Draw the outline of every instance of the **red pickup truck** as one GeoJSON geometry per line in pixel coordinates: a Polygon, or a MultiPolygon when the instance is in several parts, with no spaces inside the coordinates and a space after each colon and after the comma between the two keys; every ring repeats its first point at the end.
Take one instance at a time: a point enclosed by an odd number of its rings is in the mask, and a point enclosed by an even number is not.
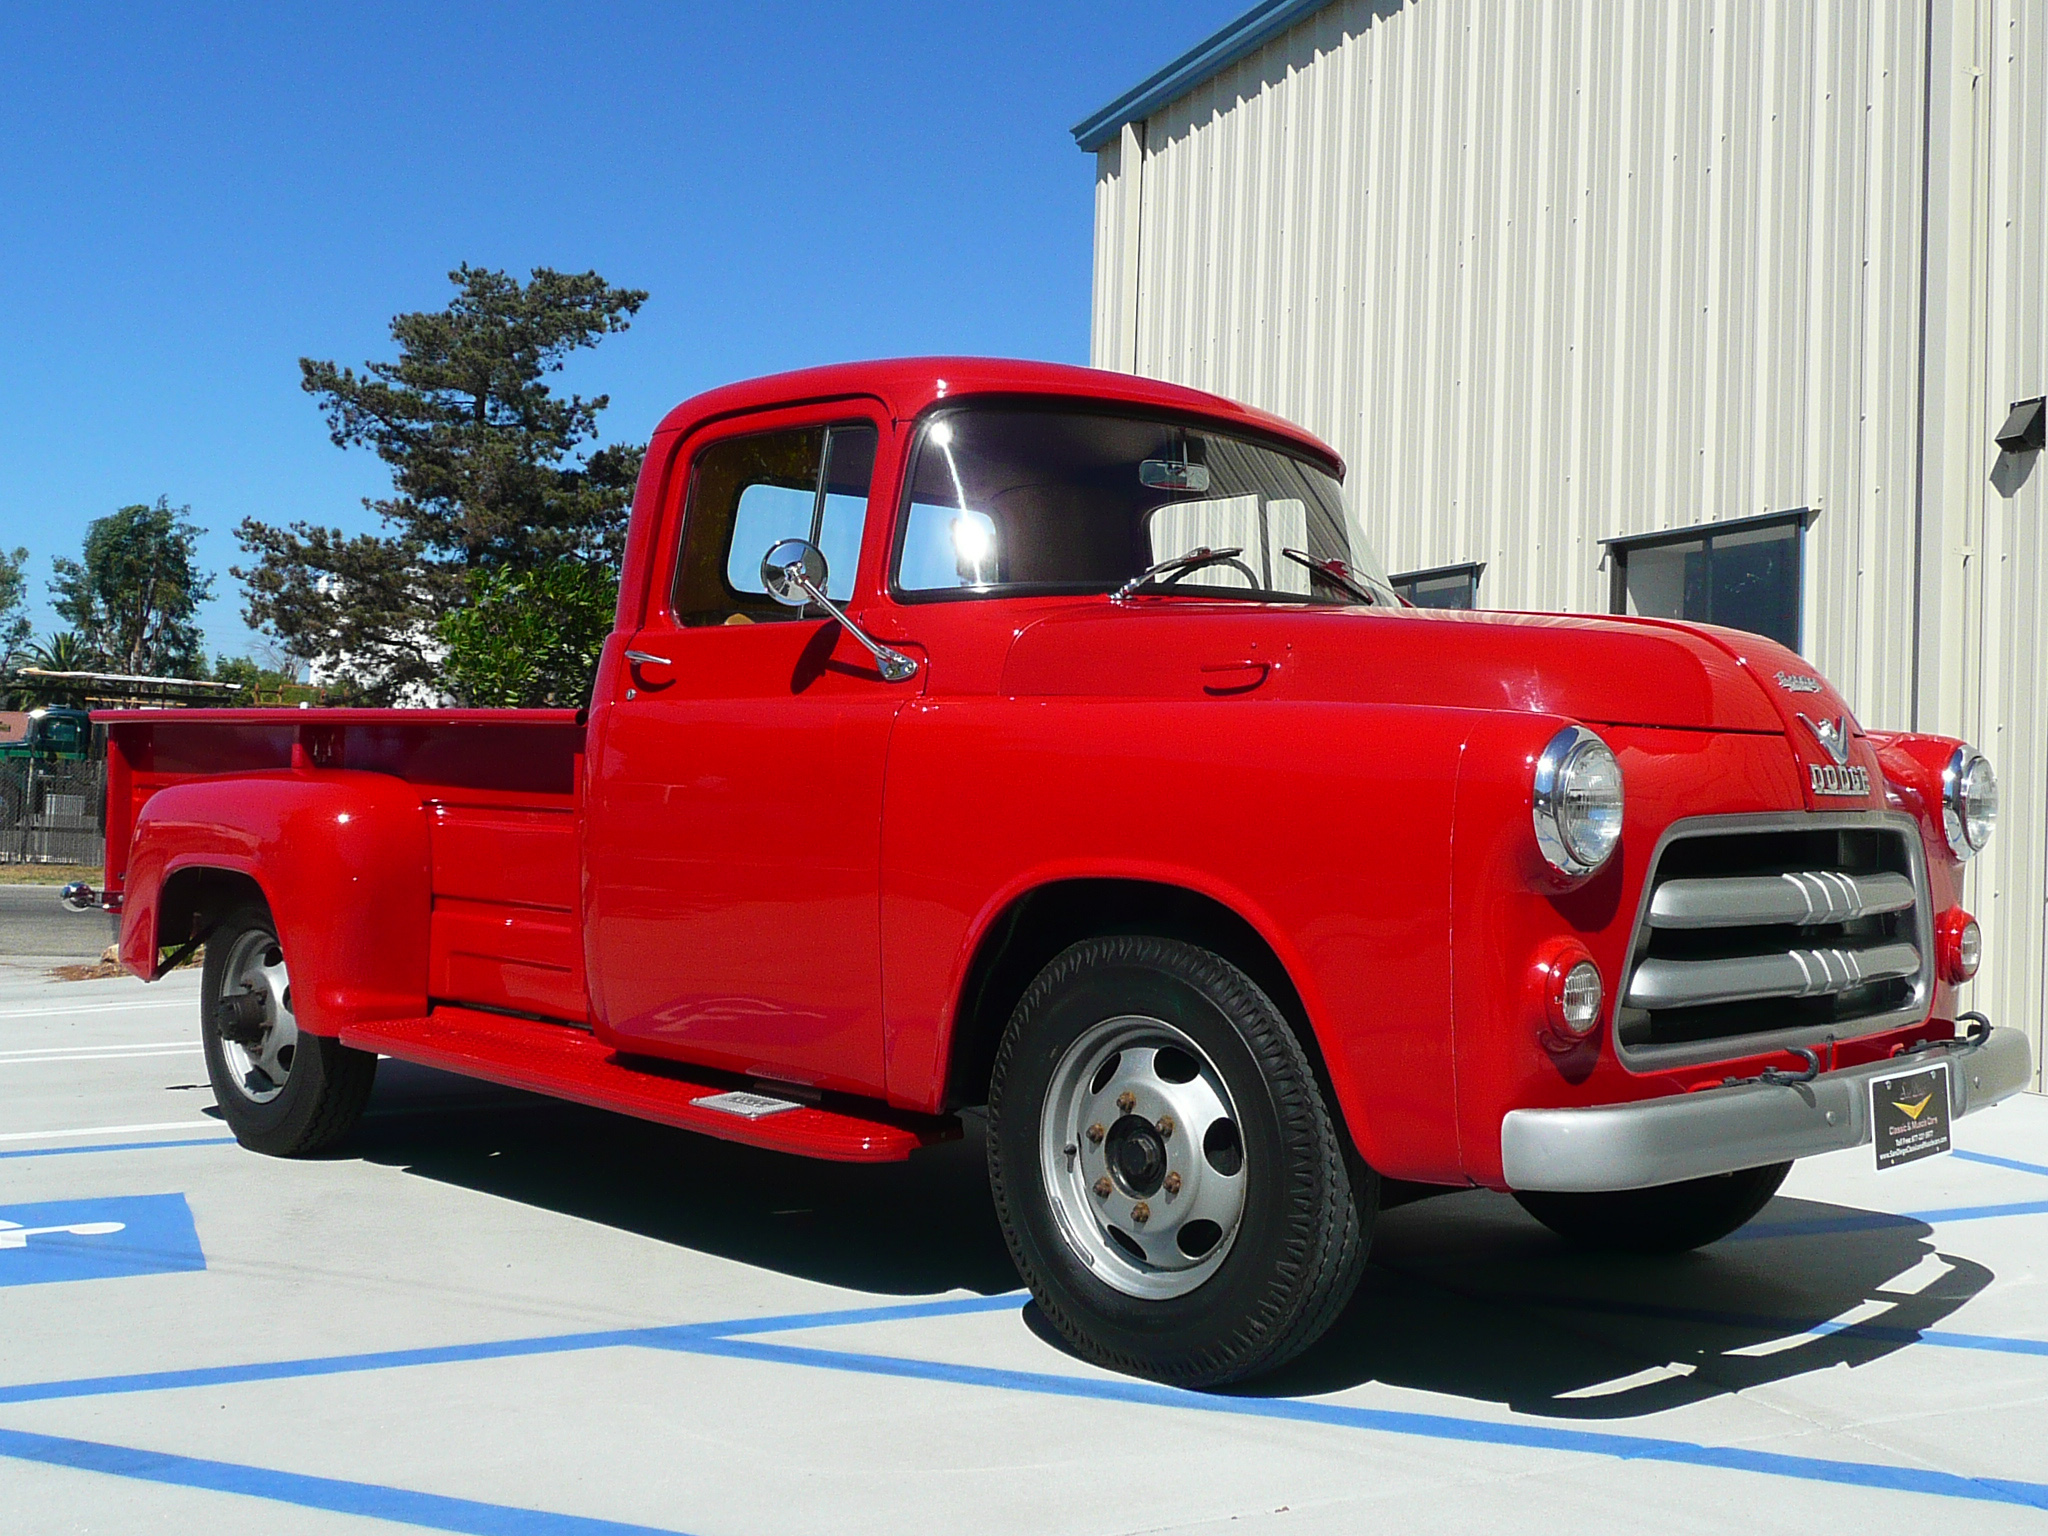
{"type": "Polygon", "coordinates": [[[1271,1367],[1311,1344],[1347,1302],[1382,1204],[1473,1184],[1513,1192],[1539,1220],[1582,1244],[1672,1252],[1724,1236],[1763,1207],[1795,1157],[1877,1141],[1879,1162],[1942,1149],[1951,1119],[2019,1090],[2032,1070],[2024,1035],[1956,1010],[1979,949],[1958,885],[1997,808],[1990,765],[1957,740],[1867,732],[1801,658],[1753,634],[1656,620],[1416,610],[1396,596],[1344,498],[1339,456],[1289,422],[1202,393],[1110,373],[1017,362],[931,359],[829,367],[720,388],[672,411],[651,440],[632,514],[616,621],[586,711],[264,710],[109,713],[108,890],[73,894],[121,910],[123,963],[148,980],[204,942],[201,1032],[220,1109],[244,1145],[305,1154],[351,1129],[384,1054],[789,1153],[846,1161],[904,1159],[983,1105],[990,1185],[1015,1261],[1048,1321],[1091,1360],[1185,1384],[1217,1383],[1271,1367]]]}

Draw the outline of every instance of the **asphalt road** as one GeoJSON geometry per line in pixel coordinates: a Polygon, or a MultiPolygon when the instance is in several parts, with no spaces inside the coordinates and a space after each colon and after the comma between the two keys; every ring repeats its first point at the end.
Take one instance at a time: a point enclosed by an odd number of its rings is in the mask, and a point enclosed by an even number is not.
{"type": "Polygon", "coordinates": [[[0,885],[0,956],[27,956],[96,959],[114,938],[113,920],[99,912],[73,913],[58,902],[58,887],[0,885]]]}

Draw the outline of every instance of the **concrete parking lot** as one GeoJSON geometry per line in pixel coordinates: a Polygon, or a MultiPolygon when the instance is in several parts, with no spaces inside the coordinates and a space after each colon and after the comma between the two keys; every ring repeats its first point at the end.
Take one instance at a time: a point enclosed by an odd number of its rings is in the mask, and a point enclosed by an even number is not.
{"type": "Polygon", "coordinates": [[[2025,1097],[1958,1126],[1959,1153],[1879,1175],[1863,1151],[1803,1164],[1755,1226],[1699,1255],[1659,1262],[1576,1258],[1504,1198],[1475,1191],[1384,1216],[1368,1281],[1333,1337],[1285,1374],[1227,1394],[1182,1393],[1098,1372],[1063,1353],[1024,1302],[988,1211],[978,1137],[878,1170],[809,1165],[386,1062],[364,1130],[338,1155],[285,1163],[241,1151],[214,1119],[195,1032],[196,977],[56,983],[37,957],[0,958],[0,1421],[0,1531],[442,1531],[499,1533],[899,1531],[936,1523],[974,1532],[1278,1531],[2043,1529],[2048,1500],[2048,1101],[2025,1097]]]}

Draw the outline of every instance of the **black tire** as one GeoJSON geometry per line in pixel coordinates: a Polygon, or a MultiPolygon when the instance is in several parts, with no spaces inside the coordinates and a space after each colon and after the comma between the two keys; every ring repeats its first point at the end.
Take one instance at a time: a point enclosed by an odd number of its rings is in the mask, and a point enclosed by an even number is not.
{"type": "Polygon", "coordinates": [[[1678,1183],[1636,1190],[1594,1193],[1517,1192],[1515,1198],[1529,1214],[1572,1244],[1588,1249],[1649,1255],[1668,1255],[1692,1250],[1726,1237],[1756,1216],[1775,1194],[1793,1165],[1786,1162],[1678,1183]]]}
{"type": "Polygon", "coordinates": [[[202,1042],[217,1105],[237,1140],[247,1148],[278,1157],[308,1156],[338,1142],[355,1127],[368,1100],[376,1072],[377,1055],[348,1048],[333,1039],[298,1031],[283,1082],[275,1086],[274,1096],[260,1100],[229,1064],[229,1050],[222,1033],[222,1005],[230,990],[229,965],[249,946],[264,945],[280,966],[284,961],[270,914],[263,907],[251,905],[232,913],[207,936],[201,991],[202,1042]]]}
{"type": "MultiPolygon", "coordinates": [[[[1168,939],[1124,936],[1083,941],[1062,952],[1038,975],[1013,1012],[995,1058],[989,1093],[988,1164],[996,1212],[1014,1260],[1046,1321],[1083,1357],[1111,1369],[1190,1387],[1218,1385],[1277,1367],[1314,1343],[1338,1317],[1362,1275],[1377,1201],[1377,1176],[1349,1154],[1348,1141],[1334,1124],[1303,1047],[1267,995],[1244,972],[1207,950],[1168,939]],[[1163,1021],[1204,1054],[1234,1108],[1241,1139],[1241,1215],[1230,1241],[1193,1288],[1174,1295],[1139,1297],[1106,1282],[1056,1212],[1041,1149],[1055,1076],[1090,1031],[1126,1018],[1163,1021]]],[[[1181,1155],[1194,1156],[1195,1136],[1190,1126],[1181,1155]]]]}

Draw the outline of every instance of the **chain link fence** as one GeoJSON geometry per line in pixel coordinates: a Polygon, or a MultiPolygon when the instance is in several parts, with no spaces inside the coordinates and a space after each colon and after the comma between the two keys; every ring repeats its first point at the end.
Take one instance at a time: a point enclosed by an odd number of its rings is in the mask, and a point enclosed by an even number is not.
{"type": "Polygon", "coordinates": [[[0,761],[0,863],[44,863],[98,865],[103,856],[106,765],[104,761],[56,762],[0,761]]]}

